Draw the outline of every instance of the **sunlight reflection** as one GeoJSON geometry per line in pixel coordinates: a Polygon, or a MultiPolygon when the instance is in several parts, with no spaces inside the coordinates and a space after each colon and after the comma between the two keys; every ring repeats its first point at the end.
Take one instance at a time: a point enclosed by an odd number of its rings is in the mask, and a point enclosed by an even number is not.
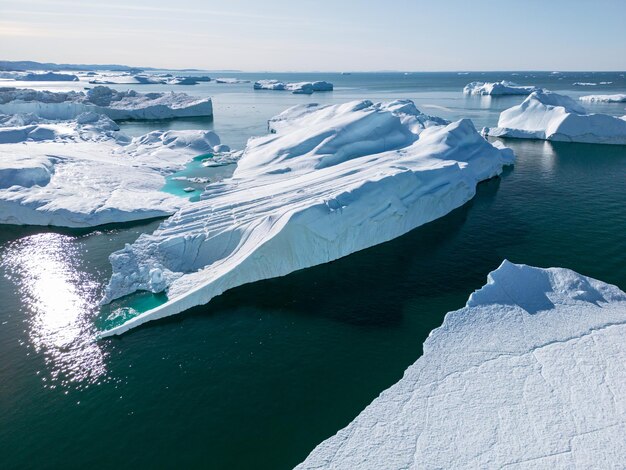
{"type": "Polygon", "coordinates": [[[86,384],[95,383],[106,374],[105,354],[98,343],[93,341],[95,333],[93,319],[97,312],[98,285],[89,274],[80,271],[76,247],[72,237],[51,233],[42,233],[17,240],[8,247],[1,262],[9,277],[20,291],[27,309],[25,321],[28,325],[29,338],[36,351],[43,354],[53,380],[64,385],[74,382],[86,384]]]}

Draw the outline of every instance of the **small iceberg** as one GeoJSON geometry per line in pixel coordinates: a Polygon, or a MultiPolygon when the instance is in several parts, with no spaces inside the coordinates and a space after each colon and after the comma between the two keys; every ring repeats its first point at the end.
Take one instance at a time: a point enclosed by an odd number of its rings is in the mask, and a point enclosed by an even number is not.
{"type": "Polygon", "coordinates": [[[522,86],[512,82],[503,80],[499,82],[482,82],[478,81],[472,82],[466,85],[463,90],[463,94],[476,95],[528,95],[533,92],[538,91],[542,89],[534,86],[522,86]]]}
{"type": "Polygon", "coordinates": [[[82,113],[75,120],[51,121],[32,115],[0,116],[0,224],[19,224],[73,227],[90,227],[104,224],[126,222],[170,215],[186,204],[188,200],[162,191],[166,176],[183,169],[186,163],[199,155],[210,153],[221,142],[215,133],[201,130],[183,131],[156,131],[133,139],[120,132],[117,124],[107,117],[93,113],[82,113]]]}
{"type": "Polygon", "coordinates": [[[114,120],[143,119],[164,119],[180,117],[201,117],[212,116],[213,112],[211,99],[193,97],[183,93],[139,93],[133,90],[125,91],[117,91],[104,86],[97,86],[85,93],[72,91],[66,92],[54,92],[28,89],[0,88],[0,113],[7,114],[22,114],[31,113],[47,119],[58,119],[63,120],[74,119],[80,114],[87,112],[93,112],[105,115],[114,120]]]}
{"type": "Polygon", "coordinates": [[[237,84],[250,83],[250,80],[247,80],[235,78],[217,78],[216,77],[215,82],[221,84],[237,84]]]}
{"type": "Polygon", "coordinates": [[[270,135],[250,139],[231,178],[207,186],[199,201],[184,208],[167,220],[152,234],[144,234],[134,243],[110,256],[113,272],[103,303],[138,291],[167,292],[168,302],[105,332],[101,336],[120,334],[148,321],[175,314],[207,302],[228,289],[259,280],[285,275],[296,270],[328,262],[397,237],[421,225],[441,217],[474,197],[477,183],[500,174],[504,165],[513,164],[513,152],[499,144],[493,145],[481,137],[469,119],[452,122],[423,114],[408,99],[379,104],[367,100],[327,106],[309,104],[290,108],[270,121],[270,135]]]}
{"type": "Polygon", "coordinates": [[[315,92],[333,91],[333,84],[325,81],[305,82],[301,82],[287,83],[276,80],[259,80],[254,83],[253,88],[259,90],[290,91],[295,94],[311,94],[315,92]]]}
{"type": "Polygon", "coordinates": [[[516,468],[613,468],[626,462],[626,448],[623,435],[626,430],[626,376],[624,365],[626,358],[626,294],[616,287],[561,268],[542,269],[503,261],[501,266],[490,274],[486,285],[472,294],[464,308],[447,314],[442,326],[432,331],[423,346],[423,355],[406,370],[402,379],[381,394],[346,427],[316,447],[296,469],[304,469],[516,468]]]}
{"type": "Polygon", "coordinates": [[[608,144],[626,144],[626,117],[620,118],[604,114],[589,114],[580,104],[569,97],[555,93],[547,92],[534,92],[519,105],[509,108],[501,113],[497,128],[484,128],[483,133],[496,137],[504,137],[526,139],[537,139],[570,142],[608,144]]]}
{"type": "Polygon", "coordinates": [[[593,82],[576,82],[572,84],[575,86],[597,86],[597,83],[593,82]]]}
{"type": "Polygon", "coordinates": [[[610,95],[588,95],[578,98],[582,101],[587,102],[594,102],[617,103],[621,103],[626,102],[626,94],[612,94],[610,95]]]}

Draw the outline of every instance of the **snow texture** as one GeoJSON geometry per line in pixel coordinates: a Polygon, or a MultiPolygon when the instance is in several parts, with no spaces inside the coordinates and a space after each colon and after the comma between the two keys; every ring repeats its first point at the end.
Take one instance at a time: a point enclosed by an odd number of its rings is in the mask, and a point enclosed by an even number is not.
{"type": "Polygon", "coordinates": [[[122,333],[145,322],[177,313],[209,301],[226,290],[250,282],[285,275],[296,270],[324,263],[392,239],[446,214],[473,198],[478,182],[498,175],[514,158],[512,150],[491,144],[479,135],[469,119],[452,123],[420,113],[410,100],[385,103],[359,101],[330,106],[304,105],[291,108],[270,121],[270,135],[250,140],[231,179],[209,185],[199,201],[180,211],[163,223],[155,233],[142,235],[135,243],[111,255],[113,274],[106,291],[104,302],[141,290],[168,293],[168,302],[102,334],[106,336],[122,333]]]}
{"type": "Polygon", "coordinates": [[[503,111],[500,115],[497,128],[486,128],[482,131],[490,136],[587,143],[614,144],[626,144],[626,119],[604,114],[588,114],[584,108],[577,102],[566,96],[550,92],[534,92],[520,104],[503,111]]]}
{"type": "Polygon", "coordinates": [[[73,119],[80,114],[86,112],[94,112],[103,114],[115,120],[134,119],[162,119],[182,117],[212,116],[212,102],[210,98],[195,98],[183,93],[139,93],[133,90],[125,91],[118,91],[102,86],[97,86],[85,93],[72,91],[64,92],[54,92],[28,89],[0,88],[0,113],[9,114],[32,113],[47,119],[58,119],[62,120],[73,119]]]}
{"type": "Polygon", "coordinates": [[[432,331],[423,346],[423,355],[407,369],[402,379],[379,396],[346,427],[316,447],[298,469],[392,469],[557,468],[623,468],[626,464],[626,304],[626,294],[616,287],[561,268],[543,269],[506,262],[489,275],[487,285],[472,294],[464,308],[447,314],[442,326],[432,331]]]}

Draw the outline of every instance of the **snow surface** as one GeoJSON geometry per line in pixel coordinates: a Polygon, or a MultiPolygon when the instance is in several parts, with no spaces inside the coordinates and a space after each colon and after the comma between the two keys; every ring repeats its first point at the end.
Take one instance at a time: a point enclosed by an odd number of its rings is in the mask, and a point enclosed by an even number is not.
{"type": "Polygon", "coordinates": [[[59,119],[63,120],[72,119],[85,112],[94,112],[106,115],[114,120],[135,119],[163,119],[181,117],[212,116],[212,102],[210,98],[200,98],[192,97],[184,93],[139,93],[133,90],[125,91],[118,91],[102,86],[97,86],[85,93],[72,91],[66,92],[54,92],[29,89],[0,88],[0,113],[11,114],[32,113],[47,119],[59,119]]]}
{"type": "Polygon", "coordinates": [[[333,91],[333,84],[325,81],[305,82],[301,82],[287,83],[276,80],[260,80],[255,82],[253,86],[255,90],[266,90],[289,91],[295,94],[311,94],[320,91],[333,91]]]}
{"type": "Polygon", "coordinates": [[[528,95],[533,92],[538,91],[542,89],[534,86],[521,86],[513,82],[503,80],[499,82],[479,82],[481,81],[472,82],[466,85],[463,90],[464,94],[479,95],[528,95]]]}
{"type": "Polygon", "coordinates": [[[297,469],[516,468],[624,468],[626,460],[626,294],[613,286],[561,268],[543,269],[506,262],[489,275],[487,285],[472,294],[464,308],[447,314],[442,326],[431,332],[423,347],[423,355],[407,369],[402,379],[378,397],[346,427],[319,445],[297,469]]]}
{"type": "Polygon", "coordinates": [[[167,216],[186,204],[188,200],[160,191],[165,183],[165,176],[183,169],[186,163],[196,156],[212,152],[213,148],[220,145],[220,140],[214,132],[196,131],[156,131],[132,139],[119,131],[117,125],[107,117],[93,113],[82,113],[73,121],[51,121],[32,115],[0,116],[0,224],[19,224],[85,227],[167,216]]]}
{"type": "Polygon", "coordinates": [[[247,283],[288,274],[293,271],[327,262],[392,239],[446,214],[473,198],[478,182],[500,174],[503,166],[513,162],[513,151],[499,146],[494,146],[481,137],[468,119],[452,123],[420,113],[410,100],[385,103],[359,101],[330,106],[304,105],[291,108],[271,120],[269,136],[250,139],[231,179],[207,186],[200,201],[183,209],[162,224],[155,233],[142,235],[136,242],[110,256],[113,272],[103,303],[139,290],[168,293],[168,302],[102,334],[106,336],[122,333],[147,321],[175,314],[197,305],[204,304],[226,290],[247,283]]]}
{"type": "Polygon", "coordinates": [[[611,94],[609,95],[588,95],[578,98],[582,101],[589,102],[600,102],[615,103],[619,103],[626,102],[626,94],[611,94]]]}
{"type": "Polygon", "coordinates": [[[566,96],[550,92],[534,92],[518,105],[501,112],[497,128],[486,128],[482,131],[490,136],[515,138],[538,139],[571,142],[609,144],[626,144],[626,119],[603,114],[588,114],[584,108],[577,102],[566,96]]]}

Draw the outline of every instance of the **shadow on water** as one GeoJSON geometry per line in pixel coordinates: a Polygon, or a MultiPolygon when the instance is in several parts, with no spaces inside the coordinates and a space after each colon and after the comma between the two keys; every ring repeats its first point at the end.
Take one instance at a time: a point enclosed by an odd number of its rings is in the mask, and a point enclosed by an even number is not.
{"type": "MultiPolygon", "coordinates": [[[[331,262],[297,271],[282,277],[264,280],[231,289],[204,305],[192,308],[180,314],[149,323],[147,327],[181,322],[191,317],[220,314],[238,308],[252,308],[269,311],[280,311],[298,315],[320,316],[344,324],[375,328],[396,326],[402,322],[402,312],[407,299],[407,291],[416,300],[442,296],[460,290],[472,291],[484,284],[484,274],[497,267],[502,260],[495,250],[476,248],[474,239],[461,233],[474,206],[489,206],[495,200],[502,178],[493,178],[478,185],[476,195],[472,200],[443,217],[418,228],[398,238],[331,262]],[[354,302],[366,292],[368,303],[354,302]]],[[[490,233],[481,233],[481,242],[486,247],[498,247],[500,238],[498,231],[495,227],[490,233]]],[[[507,168],[501,177],[506,177],[512,170],[507,168]]],[[[520,225],[519,234],[523,238],[524,231],[520,225]]]]}

